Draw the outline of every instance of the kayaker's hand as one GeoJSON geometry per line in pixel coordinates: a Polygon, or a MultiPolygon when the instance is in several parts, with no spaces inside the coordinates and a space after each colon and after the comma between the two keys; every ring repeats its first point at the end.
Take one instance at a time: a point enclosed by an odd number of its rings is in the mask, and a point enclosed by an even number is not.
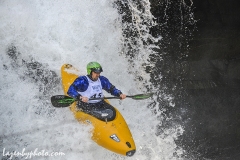
{"type": "Polygon", "coordinates": [[[122,100],[126,98],[126,95],[125,94],[121,94],[120,97],[121,101],[122,100]]]}
{"type": "Polygon", "coordinates": [[[80,96],[80,100],[83,102],[87,103],[88,102],[88,98],[86,97],[80,96]]]}

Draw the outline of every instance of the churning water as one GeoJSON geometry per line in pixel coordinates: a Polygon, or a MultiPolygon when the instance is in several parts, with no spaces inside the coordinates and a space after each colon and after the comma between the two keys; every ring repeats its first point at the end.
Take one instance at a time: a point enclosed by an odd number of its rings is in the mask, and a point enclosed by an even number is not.
{"type": "MultiPolygon", "coordinates": [[[[147,61],[149,55],[153,53],[152,48],[159,48],[147,42],[157,42],[161,37],[154,38],[149,33],[149,28],[154,25],[153,18],[150,12],[150,3],[146,0],[141,2],[142,10],[133,1],[85,0],[52,1],[44,0],[35,1],[27,0],[0,0],[0,7],[0,75],[0,108],[1,137],[0,146],[2,159],[7,159],[6,152],[23,152],[30,152],[35,150],[49,152],[62,152],[66,155],[54,157],[44,156],[34,156],[33,159],[68,159],[75,160],[80,159],[85,160],[100,159],[136,159],[141,160],[154,159],[159,160],[179,159],[184,151],[175,144],[175,139],[184,132],[180,125],[163,129],[161,133],[156,134],[157,128],[161,122],[161,110],[148,107],[157,97],[142,101],[135,101],[129,98],[123,101],[111,100],[112,104],[118,108],[127,122],[135,140],[137,151],[133,157],[124,157],[111,152],[95,144],[90,138],[91,126],[86,126],[77,122],[68,108],[54,108],[50,102],[50,96],[63,93],[61,86],[60,67],[65,63],[70,63],[80,70],[80,74],[86,74],[85,66],[90,61],[98,61],[102,66],[104,71],[102,75],[106,76],[114,85],[128,95],[136,94],[147,92],[146,86],[150,85],[149,76],[143,68],[147,61]],[[129,11],[121,10],[128,5],[129,11]]],[[[169,107],[174,107],[171,96],[163,94],[164,100],[169,101],[169,107]]],[[[25,158],[19,155],[15,157],[21,159],[25,158]]],[[[154,92],[158,89],[151,87],[154,92]]]]}

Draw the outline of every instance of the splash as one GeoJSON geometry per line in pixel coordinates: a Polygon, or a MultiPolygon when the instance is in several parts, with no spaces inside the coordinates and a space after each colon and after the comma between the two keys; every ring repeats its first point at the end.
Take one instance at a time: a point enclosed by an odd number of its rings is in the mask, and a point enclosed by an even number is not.
{"type": "MultiPolygon", "coordinates": [[[[110,159],[126,159],[126,157],[119,156],[100,147],[90,140],[89,132],[91,127],[80,124],[75,120],[68,108],[58,109],[53,108],[50,103],[50,96],[56,94],[62,94],[60,72],[60,66],[65,63],[70,63],[79,69],[79,74],[86,74],[85,67],[89,61],[98,61],[104,69],[103,75],[109,78],[109,80],[125,93],[131,95],[152,90],[157,92],[160,86],[153,86],[151,82],[151,74],[145,72],[149,66],[154,66],[153,62],[149,57],[162,47],[156,45],[163,37],[159,35],[154,37],[150,34],[151,28],[157,25],[150,11],[150,1],[107,1],[103,0],[95,1],[84,1],[71,0],[67,2],[63,1],[23,1],[11,0],[9,1],[1,1],[0,10],[1,14],[6,16],[0,17],[1,22],[0,27],[0,41],[1,81],[0,88],[1,116],[1,150],[5,148],[10,151],[15,151],[19,148],[25,148],[29,151],[39,148],[50,151],[60,151],[65,153],[64,159],[110,159]]],[[[111,104],[118,108],[125,118],[136,142],[137,152],[131,159],[179,159],[184,151],[175,144],[175,140],[183,131],[180,125],[176,124],[175,127],[163,128],[161,133],[156,131],[164,120],[162,116],[163,110],[152,106],[151,103],[161,106],[160,95],[166,95],[163,100],[173,105],[172,98],[163,91],[157,93],[153,99],[141,101],[134,101],[130,99],[122,101],[110,100],[111,104]]],[[[162,75],[154,75],[160,78],[162,75]]]]}

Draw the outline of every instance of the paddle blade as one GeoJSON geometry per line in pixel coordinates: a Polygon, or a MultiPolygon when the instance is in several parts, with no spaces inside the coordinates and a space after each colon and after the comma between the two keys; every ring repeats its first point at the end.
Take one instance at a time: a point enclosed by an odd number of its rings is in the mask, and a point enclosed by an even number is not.
{"type": "Polygon", "coordinates": [[[135,100],[141,100],[146,99],[152,96],[154,94],[152,93],[149,93],[145,94],[140,94],[132,96],[126,96],[129,97],[135,100]]]}
{"type": "Polygon", "coordinates": [[[70,106],[74,101],[75,103],[75,99],[71,97],[63,95],[56,95],[51,97],[51,102],[54,107],[60,107],[58,108],[62,107],[66,107],[70,106]]]}

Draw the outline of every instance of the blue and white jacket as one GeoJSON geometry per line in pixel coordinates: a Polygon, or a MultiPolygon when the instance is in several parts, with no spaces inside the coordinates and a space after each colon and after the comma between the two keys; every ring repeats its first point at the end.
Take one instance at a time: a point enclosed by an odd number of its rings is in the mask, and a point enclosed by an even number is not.
{"type": "MultiPolygon", "coordinates": [[[[68,95],[74,98],[79,99],[80,95],[81,96],[78,92],[85,92],[87,89],[89,85],[89,82],[87,77],[85,76],[81,76],[77,78],[70,86],[67,93],[68,95]]],[[[99,76],[100,82],[101,80],[102,89],[103,89],[109,93],[114,96],[119,96],[123,93],[119,90],[113,85],[110,82],[107,78],[103,76],[99,76]]]]}

